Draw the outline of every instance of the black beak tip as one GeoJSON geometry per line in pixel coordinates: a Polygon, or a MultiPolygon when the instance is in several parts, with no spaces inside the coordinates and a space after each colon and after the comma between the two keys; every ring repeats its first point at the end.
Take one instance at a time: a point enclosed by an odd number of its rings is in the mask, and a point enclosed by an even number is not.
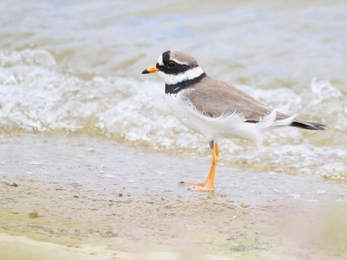
{"type": "Polygon", "coordinates": [[[144,71],[143,70],[141,74],[149,74],[149,72],[146,68],[144,71]]]}

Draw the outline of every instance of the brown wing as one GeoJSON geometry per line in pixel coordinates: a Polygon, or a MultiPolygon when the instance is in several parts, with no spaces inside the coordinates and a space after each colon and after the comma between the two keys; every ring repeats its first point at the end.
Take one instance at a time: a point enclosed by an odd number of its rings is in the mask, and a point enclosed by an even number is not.
{"type": "MultiPolygon", "coordinates": [[[[248,122],[255,123],[265,116],[269,115],[271,113],[272,109],[262,104],[261,103],[237,88],[222,81],[207,76],[197,83],[191,86],[192,91],[187,91],[185,94],[186,98],[195,106],[197,110],[211,117],[217,117],[228,114],[239,113],[243,115],[248,122]]],[[[290,126],[313,130],[324,130],[326,125],[311,122],[307,122],[297,119],[296,118],[290,126]]],[[[285,114],[277,112],[276,120],[280,120],[288,118],[289,116],[285,114]]]]}
{"type": "Polygon", "coordinates": [[[190,87],[193,91],[186,92],[186,96],[195,107],[200,111],[212,117],[218,117],[224,114],[241,113],[248,120],[254,120],[258,121],[259,119],[271,113],[271,109],[265,106],[253,98],[237,88],[222,81],[217,80],[207,76],[197,84],[195,84],[190,87]]]}

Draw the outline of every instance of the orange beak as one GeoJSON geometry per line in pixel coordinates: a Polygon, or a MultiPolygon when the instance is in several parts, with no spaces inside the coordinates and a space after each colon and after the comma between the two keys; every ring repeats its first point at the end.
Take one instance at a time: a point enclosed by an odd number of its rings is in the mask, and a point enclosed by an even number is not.
{"type": "Polygon", "coordinates": [[[142,74],[154,73],[158,71],[158,67],[157,69],[156,65],[152,65],[154,66],[149,67],[142,72],[142,74]]]}

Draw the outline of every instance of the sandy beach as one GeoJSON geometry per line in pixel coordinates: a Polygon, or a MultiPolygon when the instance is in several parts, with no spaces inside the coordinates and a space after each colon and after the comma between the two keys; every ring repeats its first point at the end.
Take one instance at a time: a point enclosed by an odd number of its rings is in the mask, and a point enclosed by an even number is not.
{"type": "Polygon", "coordinates": [[[154,152],[149,149],[84,135],[30,134],[14,136],[1,135],[0,186],[0,259],[168,259],[344,259],[347,255],[347,208],[346,185],[319,180],[317,176],[293,176],[266,172],[257,174],[249,173],[246,167],[219,165],[216,180],[217,192],[211,193],[194,192],[177,182],[181,180],[202,180],[209,166],[209,157],[186,157],[165,153],[154,152]]]}

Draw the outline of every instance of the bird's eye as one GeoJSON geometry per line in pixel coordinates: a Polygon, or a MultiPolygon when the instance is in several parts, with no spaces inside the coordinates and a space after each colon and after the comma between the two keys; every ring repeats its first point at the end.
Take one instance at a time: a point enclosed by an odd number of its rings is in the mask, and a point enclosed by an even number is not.
{"type": "Polygon", "coordinates": [[[170,60],[166,62],[165,65],[167,68],[171,69],[175,67],[176,67],[177,63],[175,61],[171,60],[170,60]]]}

